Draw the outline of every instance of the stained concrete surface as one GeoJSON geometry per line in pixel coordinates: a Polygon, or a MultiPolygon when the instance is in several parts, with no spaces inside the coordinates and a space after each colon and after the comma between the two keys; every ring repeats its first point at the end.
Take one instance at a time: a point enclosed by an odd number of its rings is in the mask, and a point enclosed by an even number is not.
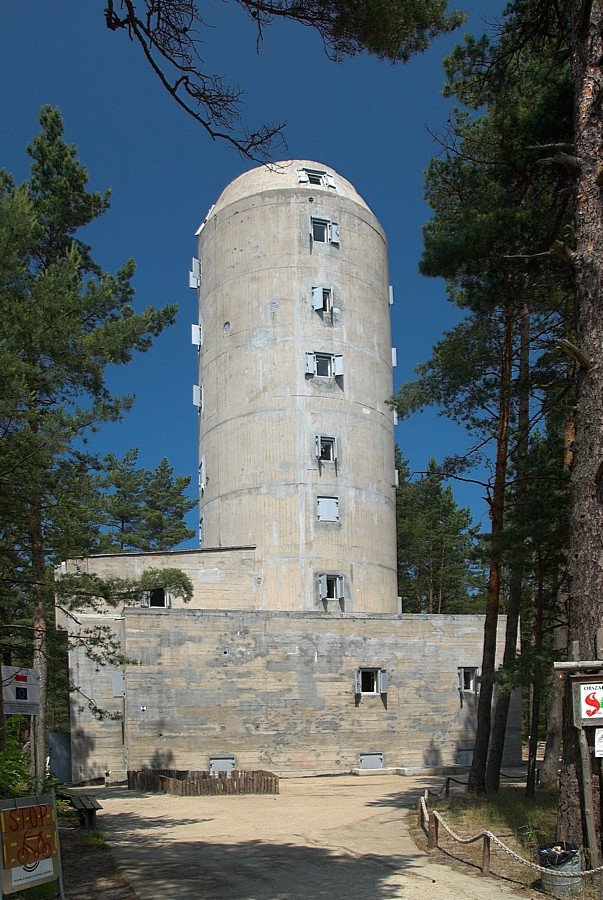
{"type": "Polygon", "coordinates": [[[281,779],[279,796],[254,796],[179,797],[128,791],[123,785],[93,789],[104,809],[97,821],[113,852],[118,866],[141,900],[306,900],[381,900],[398,897],[407,900],[497,900],[520,893],[526,900],[543,895],[510,886],[501,880],[458,872],[446,866],[431,863],[410,838],[406,820],[425,788],[440,789],[443,777],[407,777],[380,775],[281,779]]]}

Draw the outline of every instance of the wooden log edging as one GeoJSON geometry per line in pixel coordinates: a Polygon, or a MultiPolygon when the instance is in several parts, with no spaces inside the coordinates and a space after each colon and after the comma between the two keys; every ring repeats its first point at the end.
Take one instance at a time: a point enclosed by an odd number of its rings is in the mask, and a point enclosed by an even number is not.
{"type": "Polygon", "coordinates": [[[160,792],[183,796],[258,794],[280,794],[279,777],[273,773],[262,770],[222,772],[212,773],[205,771],[158,769],[143,769],[136,771],[128,771],[128,789],[149,792],[160,792]]]}

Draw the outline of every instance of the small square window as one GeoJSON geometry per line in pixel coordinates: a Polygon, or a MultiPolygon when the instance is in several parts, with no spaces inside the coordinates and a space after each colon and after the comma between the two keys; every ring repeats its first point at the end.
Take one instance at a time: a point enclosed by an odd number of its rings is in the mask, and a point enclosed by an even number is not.
{"type": "Polygon", "coordinates": [[[337,449],[336,438],[322,435],[318,435],[316,438],[316,457],[322,462],[335,462],[337,459],[337,449]]]}
{"type": "Polygon", "coordinates": [[[320,286],[312,287],[312,302],[314,310],[323,314],[330,314],[333,310],[333,293],[331,287],[320,286]]]}
{"type": "Polygon", "coordinates": [[[337,354],[317,352],[306,352],[306,374],[324,377],[335,377],[343,375],[343,356],[337,354]]]}
{"type": "Polygon", "coordinates": [[[388,674],[386,669],[374,667],[368,668],[361,668],[356,671],[355,682],[355,691],[356,695],[369,694],[369,695],[382,694],[387,694],[388,690],[388,674]]]}
{"type": "Polygon", "coordinates": [[[170,608],[172,604],[171,594],[162,587],[158,587],[147,591],[143,591],[141,595],[140,604],[141,607],[152,608],[170,608]]]}
{"type": "Polygon", "coordinates": [[[317,353],[315,356],[316,374],[319,376],[331,377],[333,373],[333,357],[329,354],[321,354],[317,353]]]}
{"type": "Polygon", "coordinates": [[[311,217],[311,222],[310,233],[314,242],[322,243],[339,244],[339,224],[328,219],[311,217]]]}
{"type": "Polygon", "coordinates": [[[459,691],[462,693],[476,693],[478,686],[477,678],[478,676],[478,671],[476,667],[459,667],[458,671],[459,687],[459,691]]]}
{"type": "Polygon", "coordinates": [[[328,222],[323,220],[312,219],[312,236],[314,241],[323,243],[327,243],[328,229],[328,222]]]}
{"type": "Polygon", "coordinates": [[[297,169],[297,174],[298,182],[320,186],[325,186],[335,188],[336,186],[334,177],[330,174],[323,170],[317,170],[305,168],[297,169]]]}
{"type": "Polygon", "coordinates": [[[326,604],[330,601],[338,601],[343,610],[344,601],[344,576],[337,574],[333,575],[327,574],[320,574],[318,577],[319,598],[326,604]]]}
{"type": "Polygon", "coordinates": [[[330,522],[339,522],[338,497],[317,497],[317,516],[319,521],[330,522]]]}

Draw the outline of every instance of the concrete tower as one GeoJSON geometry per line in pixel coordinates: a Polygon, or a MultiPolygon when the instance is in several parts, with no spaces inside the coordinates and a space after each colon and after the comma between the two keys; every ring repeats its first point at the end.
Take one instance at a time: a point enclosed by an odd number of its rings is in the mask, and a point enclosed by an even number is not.
{"type": "Polygon", "coordinates": [[[340,612],[393,613],[397,612],[395,525],[393,412],[386,402],[393,390],[387,246],[383,228],[353,186],[338,174],[317,162],[294,160],[254,169],[235,179],[222,194],[199,230],[198,259],[193,262],[192,284],[199,287],[199,326],[193,326],[193,340],[199,344],[199,415],[201,548],[256,546],[263,570],[255,577],[257,609],[340,612]]]}

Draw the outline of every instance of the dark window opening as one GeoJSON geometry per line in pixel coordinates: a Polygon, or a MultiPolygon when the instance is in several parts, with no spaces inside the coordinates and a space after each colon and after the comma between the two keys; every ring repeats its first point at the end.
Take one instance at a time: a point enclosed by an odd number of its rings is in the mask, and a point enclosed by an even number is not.
{"type": "Polygon", "coordinates": [[[360,674],[361,676],[361,693],[376,693],[377,689],[376,680],[377,682],[377,672],[373,670],[362,669],[360,674]]]}
{"type": "Polygon", "coordinates": [[[150,591],[150,599],[149,603],[150,607],[164,607],[167,605],[166,600],[166,594],[164,588],[155,588],[150,591]]]}
{"type": "Polygon", "coordinates": [[[312,221],[312,236],[315,242],[327,242],[328,238],[328,222],[314,219],[312,221]]]}
{"type": "Polygon", "coordinates": [[[320,455],[319,457],[321,461],[335,461],[335,439],[330,437],[324,437],[320,436],[320,455]]]}
{"type": "Polygon", "coordinates": [[[316,374],[319,376],[332,376],[332,356],[327,355],[315,354],[316,374]]]}

